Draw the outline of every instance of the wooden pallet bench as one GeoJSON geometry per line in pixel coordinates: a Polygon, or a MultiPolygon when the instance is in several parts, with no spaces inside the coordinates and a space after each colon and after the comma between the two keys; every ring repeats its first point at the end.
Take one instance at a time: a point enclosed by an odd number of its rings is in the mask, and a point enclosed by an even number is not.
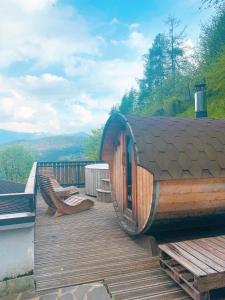
{"type": "Polygon", "coordinates": [[[188,293],[193,299],[198,300],[225,299],[225,236],[217,236],[219,237],[197,239],[193,240],[171,243],[159,245],[160,264],[164,271],[188,293]]]}

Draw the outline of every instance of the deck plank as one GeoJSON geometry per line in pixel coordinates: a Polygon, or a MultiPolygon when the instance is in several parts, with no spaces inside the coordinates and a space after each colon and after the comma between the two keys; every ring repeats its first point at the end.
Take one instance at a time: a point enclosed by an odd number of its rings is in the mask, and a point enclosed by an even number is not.
{"type": "Polygon", "coordinates": [[[184,257],[182,251],[175,251],[173,250],[177,248],[173,246],[175,245],[167,244],[169,245],[164,244],[166,245],[160,245],[160,249],[164,251],[166,253],[171,256],[171,258],[175,259],[179,264],[183,265],[186,269],[195,274],[198,276],[205,276],[208,274],[200,268],[191,261],[186,257],[184,257]]]}
{"type": "Polygon", "coordinates": [[[193,240],[194,241],[186,241],[183,243],[189,246],[203,254],[207,257],[209,258],[216,263],[224,268],[225,268],[225,261],[219,258],[215,255],[214,251],[212,252],[209,251],[209,247],[207,250],[206,248],[201,245],[203,244],[198,243],[193,240]]]}
{"type": "Polygon", "coordinates": [[[182,242],[176,244],[181,247],[184,250],[188,252],[202,263],[205,264],[216,271],[217,272],[224,272],[225,270],[225,268],[220,266],[220,265],[215,262],[204,253],[206,252],[197,251],[199,250],[194,249],[188,245],[183,242],[182,242]]]}
{"type": "Polygon", "coordinates": [[[139,299],[145,300],[150,299],[164,300],[167,299],[191,299],[160,269],[158,257],[151,257],[150,251],[142,247],[138,240],[128,236],[120,227],[111,203],[105,203],[95,202],[95,206],[90,210],[74,215],[63,216],[58,218],[45,214],[46,206],[40,195],[38,195],[37,208],[37,216],[35,230],[35,276],[37,292],[40,294],[47,290],[66,286],[82,284],[94,281],[104,280],[112,294],[118,299],[124,300],[139,299]]]}

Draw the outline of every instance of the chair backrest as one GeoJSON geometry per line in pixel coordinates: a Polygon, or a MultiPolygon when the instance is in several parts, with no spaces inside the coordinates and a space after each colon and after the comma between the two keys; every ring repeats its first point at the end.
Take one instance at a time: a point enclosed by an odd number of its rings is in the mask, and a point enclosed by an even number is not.
{"type": "Polygon", "coordinates": [[[47,204],[49,206],[54,209],[57,208],[52,200],[50,191],[54,192],[52,187],[50,179],[46,176],[38,174],[38,182],[40,189],[41,194],[43,198],[47,204]]]}
{"type": "Polygon", "coordinates": [[[61,186],[58,182],[55,177],[54,171],[52,167],[41,167],[39,171],[39,174],[47,177],[51,179],[51,183],[54,189],[55,188],[61,188],[61,186]]]}
{"type": "Polygon", "coordinates": [[[55,178],[55,176],[54,171],[52,167],[40,167],[39,170],[39,174],[42,175],[49,177],[55,178]]]}

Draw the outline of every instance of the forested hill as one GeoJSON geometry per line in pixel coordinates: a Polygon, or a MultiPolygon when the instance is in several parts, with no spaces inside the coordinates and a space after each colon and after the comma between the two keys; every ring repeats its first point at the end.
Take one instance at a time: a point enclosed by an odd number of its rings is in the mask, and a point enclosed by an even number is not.
{"type": "Polygon", "coordinates": [[[42,133],[32,133],[18,132],[6,130],[0,129],[0,145],[13,142],[20,140],[32,140],[40,138],[46,136],[46,134],[42,133]]]}
{"type": "Polygon", "coordinates": [[[124,114],[163,115],[177,116],[194,117],[194,87],[196,83],[204,82],[207,86],[208,112],[209,117],[221,118],[225,118],[225,6],[224,1],[212,0],[202,0],[205,2],[219,6],[208,24],[202,25],[198,48],[193,49],[190,46],[188,34],[188,25],[185,30],[185,24],[182,25],[177,19],[170,17],[167,21],[167,32],[157,34],[151,47],[148,52],[144,57],[144,76],[138,80],[138,90],[133,89],[124,95],[119,106],[112,108],[112,111],[117,110],[124,114]]]}
{"type": "Polygon", "coordinates": [[[94,130],[89,134],[83,132],[74,134],[66,135],[51,136],[34,140],[26,141],[19,141],[2,145],[0,145],[0,179],[10,180],[15,182],[26,183],[33,163],[35,161],[59,161],[94,160],[99,159],[98,152],[99,154],[99,146],[101,133],[101,129],[97,130],[94,130]]]}
{"type": "MultiPolygon", "coordinates": [[[[35,160],[42,161],[48,161],[71,160],[80,160],[85,158],[84,149],[84,145],[88,136],[86,133],[79,133],[77,134],[65,135],[51,136],[33,140],[27,141],[19,141],[8,144],[7,146],[20,145],[22,146],[33,154],[35,160]]],[[[2,144],[0,150],[6,146],[2,144]]]]}

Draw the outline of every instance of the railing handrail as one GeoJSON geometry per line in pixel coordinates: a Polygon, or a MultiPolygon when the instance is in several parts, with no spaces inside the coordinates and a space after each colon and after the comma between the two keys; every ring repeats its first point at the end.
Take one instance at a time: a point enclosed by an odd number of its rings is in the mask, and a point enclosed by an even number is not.
{"type": "Polygon", "coordinates": [[[83,160],[79,161],[37,161],[37,165],[39,166],[41,164],[77,164],[92,163],[101,163],[104,161],[100,160],[83,160]]]}
{"type": "Polygon", "coordinates": [[[27,181],[25,189],[25,193],[35,194],[36,178],[37,162],[34,162],[29,176],[27,181]]]}
{"type": "Polygon", "coordinates": [[[0,194],[0,214],[2,217],[10,213],[12,215],[16,214],[18,212],[32,212],[35,216],[36,205],[36,201],[35,197],[36,191],[36,177],[37,163],[35,162],[32,166],[27,182],[25,188],[24,192],[16,193],[14,193],[0,194]]]}
{"type": "Polygon", "coordinates": [[[27,182],[25,186],[25,188],[24,192],[9,193],[1,194],[0,193],[0,198],[3,197],[11,195],[12,196],[18,196],[22,194],[29,194],[31,195],[35,193],[36,178],[37,162],[34,162],[31,169],[27,182]]]}
{"type": "Polygon", "coordinates": [[[17,197],[15,196],[28,195],[33,195],[33,193],[25,192],[18,192],[16,193],[12,193],[0,194],[0,198],[4,198],[8,196],[14,196],[17,197]]]}

